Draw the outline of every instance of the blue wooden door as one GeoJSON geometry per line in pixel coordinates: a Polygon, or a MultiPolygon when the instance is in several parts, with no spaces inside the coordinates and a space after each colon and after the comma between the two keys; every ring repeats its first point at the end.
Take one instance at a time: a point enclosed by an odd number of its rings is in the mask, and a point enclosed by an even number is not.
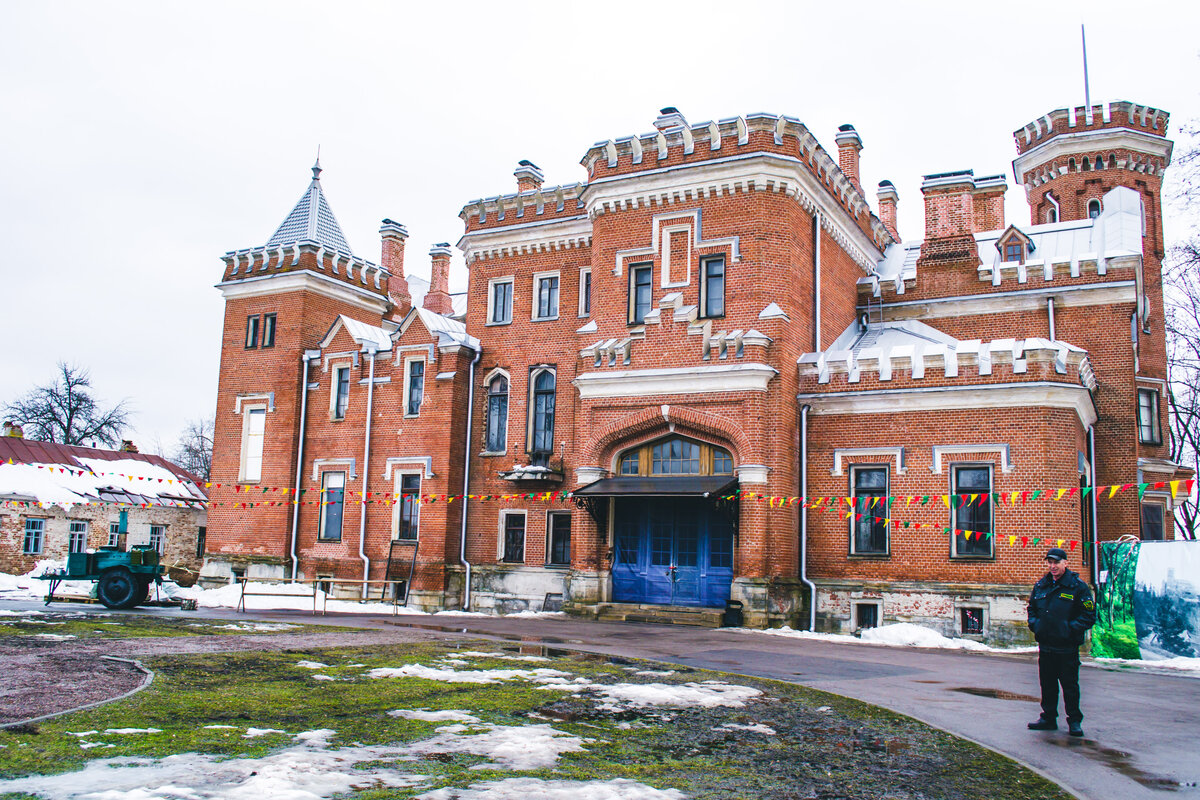
{"type": "Polygon", "coordinates": [[[699,498],[618,499],[614,528],[615,539],[613,573],[614,600],[618,602],[719,607],[728,599],[732,578],[732,528],[729,522],[699,498]]]}

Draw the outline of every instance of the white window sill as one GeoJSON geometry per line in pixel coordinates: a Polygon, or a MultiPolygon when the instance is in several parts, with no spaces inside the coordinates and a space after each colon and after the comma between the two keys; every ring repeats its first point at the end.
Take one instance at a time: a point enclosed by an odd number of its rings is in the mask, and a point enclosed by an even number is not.
{"type": "Polygon", "coordinates": [[[484,324],[486,326],[497,326],[510,325],[512,321],[511,320],[499,321],[490,321],[484,324]]]}
{"type": "Polygon", "coordinates": [[[532,317],[530,321],[536,322],[555,321],[560,318],[556,315],[555,316],[539,317],[532,317]]]}
{"type": "Polygon", "coordinates": [[[500,451],[483,451],[476,454],[480,457],[492,457],[503,456],[507,454],[507,450],[500,451]]]}

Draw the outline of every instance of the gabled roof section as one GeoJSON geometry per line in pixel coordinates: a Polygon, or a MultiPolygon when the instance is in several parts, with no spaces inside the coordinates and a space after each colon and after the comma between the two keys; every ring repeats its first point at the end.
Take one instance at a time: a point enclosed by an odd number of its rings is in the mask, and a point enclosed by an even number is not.
{"type": "Polygon", "coordinates": [[[322,170],[318,160],[312,168],[313,178],[305,192],[292,210],[267,243],[266,247],[271,247],[305,241],[313,241],[331,250],[351,254],[352,252],[324,194],[318,177],[322,170]]]}
{"type": "Polygon", "coordinates": [[[391,337],[396,340],[408,330],[415,320],[419,320],[431,336],[436,337],[438,346],[458,345],[478,349],[480,345],[479,340],[467,334],[465,324],[461,320],[439,314],[419,306],[414,306],[406,316],[397,332],[391,337]]]}
{"type": "Polygon", "coordinates": [[[359,321],[342,314],[335,321],[325,336],[319,344],[319,348],[326,349],[331,345],[338,331],[344,329],[347,333],[365,352],[373,350],[377,352],[390,351],[392,342],[391,334],[388,330],[359,321]]]}
{"type": "Polygon", "coordinates": [[[995,241],[995,246],[1003,258],[1004,247],[1008,242],[1014,238],[1020,240],[1025,249],[1027,254],[1032,254],[1036,249],[1036,244],[1030,236],[1014,225],[1010,225],[995,241]]]}

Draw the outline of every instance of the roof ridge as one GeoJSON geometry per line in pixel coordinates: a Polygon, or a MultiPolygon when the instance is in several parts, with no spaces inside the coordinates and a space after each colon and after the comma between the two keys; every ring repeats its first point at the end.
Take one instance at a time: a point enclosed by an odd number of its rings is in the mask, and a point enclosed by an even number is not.
{"type": "Polygon", "coordinates": [[[322,170],[318,160],[312,169],[313,177],[304,193],[267,242],[266,247],[286,245],[301,241],[313,241],[328,249],[354,255],[324,193],[320,183],[319,174],[322,170]]]}

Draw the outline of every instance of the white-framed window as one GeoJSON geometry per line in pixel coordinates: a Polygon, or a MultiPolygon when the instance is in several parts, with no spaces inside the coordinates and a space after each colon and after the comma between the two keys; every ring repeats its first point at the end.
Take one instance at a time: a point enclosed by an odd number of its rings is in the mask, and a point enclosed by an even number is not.
{"type": "Polygon", "coordinates": [[[642,324],[647,314],[651,311],[653,295],[653,265],[648,263],[630,265],[629,272],[628,307],[628,320],[630,324],[642,324]]]}
{"type": "Polygon", "coordinates": [[[554,450],[554,431],[556,396],[556,372],[550,368],[541,368],[532,371],[530,383],[529,418],[529,452],[533,457],[534,462],[545,464],[554,450]]]}
{"type": "Polygon", "coordinates": [[[408,473],[396,472],[394,477],[395,489],[393,520],[393,538],[406,541],[417,540],[419,536],[420,506],[421,476],[419,472],[408,473]]]}
{"type": "Polygon", "coordinates": [[[512,275],[489,280],[487,324],[492,325],[510,324],[512,320],[513,292],[514,280],[512,275]]]}
{"type": "Polygon", "coordinates": [[[1138,422],[1139,442],[1143,444],[1156,445],[1162,445],[1161,422],[1159,400],[1159,393],[1157,389],[1147,388],[1141,388],[1137,389],[1138,397],[1138,422]]]}
{"type": "Polygon", "coordinates": [[[591,312],[592,292],[592,271],[591,267],[579,269],[579,295],[577,316],[582,318],[590,316],[591,312]]]}
{"type": "Polygon", "coordinates": [[[861,600],[853,603],[853,623],[855,631],[878,627],[882,617],[882,600],[861,600]]]}
{"type": "Polygon", "coordinates": [[[571,512],[548,512],[547,517],[547,544],[546,548],[547,564],[554,566],[570,566],[571,512]]]}
{"type": "Polygon", "coordinates": [[[1144,541],[1162,541],[1166,539],[1166,525],[1167,509],[1166,500],[1144,498],[1140,510],[1141,521],[1140,530],[1140,538],[1144,541]]]}
{"type": "Polygon", "coordinates": [[[983,635],[985,631],[987,622],[986,607],[979,605],[959,606],[958,610],[960,634],[965,635],[983,635]]]}
{"type": "Polygon", "coordinates": [[[725,313],[726,264],[724,256],[711,256],[702,258],[700,268],[700,302],[701,316],[710,318],[723,317],[725,313]]]}
{"type": "Polygon", "coordinates": [[[262,320],[261,343],[261,347],[266,348],[274,348],[277,323],[277,315],[274,313],[263,314],[262,320]]]}
{"type": "Polygon", "coordinates": [[[499,546],[500,560],[504,563],[525,563],[525,541],[526,521],[527,513],[523,510],[502,510],[500,514],[500,537],[499,546]]]}
{"type": "Polygon", "coordinates": [[[68,553],[81,553],[85,552],[87,548],[88,532],[88,523],[84,520],[69,520],[68,527],[69,538],[68,543],[68,553]]]}
{"type": "Polygon", "coordinates": [[[340,420],[345,419],[348,409],[350,387],[351,369],[350,364],[339,364],[333,366],[332,371],[330,402],[330,415],[333,420],[340,420]]]}
{"type": "Polygon", "coordinates": [[[491,374],[486,385],[485,430],[484,452],[489,453],[504,453],[507,448],[507,427],[509,392],[510,385],[507,375],[501,372],[491,374]]]}
{"type": "Polygon", "coordinates": [[[119,545],[120,523],[115,521],[109,523],[108,532],[108,536],[107,547],[116,547],[119,545]]]}
{"type": "Polygon", "coordinates": [[[426,363],[424,357],[417,356],[406,358],[404,364],[404,417],[415,417],[419,415],[424,396],[426,363]]]}
{"type": "Polygon", "coordinates": [[[24,524],[24,529],[23,554],[28,555],[36,555],[42,553],[44,541],[45,518],[26,518],[24,524]]]}
{"type": "Polygon", "coordinates": [[[533,277],[533,298],[532,317],[533,321],[553,320],[558,318],[560,282],[560,275],[559,271],[536,273],[533,277]]]}
{"type": "Polygon", "coordinates": [[[344,511],[344,498],[346,482],[346,473],[341,471],[326,471],[321,473],[321,511],[319,523],[318,539],[322,541],[340,541],[342,537],[342,526],[344,511]]]}
{"type": "Polygon", "coordinates": [[[243,422],[239,482],[244,483],[256,483],[262,480],[262,476],[267,405],[243,405],[243,422]]]}
{"type": "Polygon", "coordinates": [[[150,529],[149,545],[160,554],[164,552],[165,544],[165,534],[166,526],[151,524],[150,529]]]}
{"type": "Polygon", "coordinates": [[[889,534],[886,520],[888,515],[889,468],[887,464],[873,464],[850,467],[850,487],[854,514],[850,520],[850,555],[885,556],[889,554],[889,534]]]}
{"type": "Polygon", "coordinates": [[[951,536],[951,556],[962,558],[994,558],[994,524],[992,482],[992,464],[952,464],[949,471],[951,479],[950,518],[952,531],[951,536]]]}
{"type": "Polygon", "coordinates": [[[260,319],[259,315],[251,315],[247,317],[245,349],[257,349],[259,342],[260,319]]]}

